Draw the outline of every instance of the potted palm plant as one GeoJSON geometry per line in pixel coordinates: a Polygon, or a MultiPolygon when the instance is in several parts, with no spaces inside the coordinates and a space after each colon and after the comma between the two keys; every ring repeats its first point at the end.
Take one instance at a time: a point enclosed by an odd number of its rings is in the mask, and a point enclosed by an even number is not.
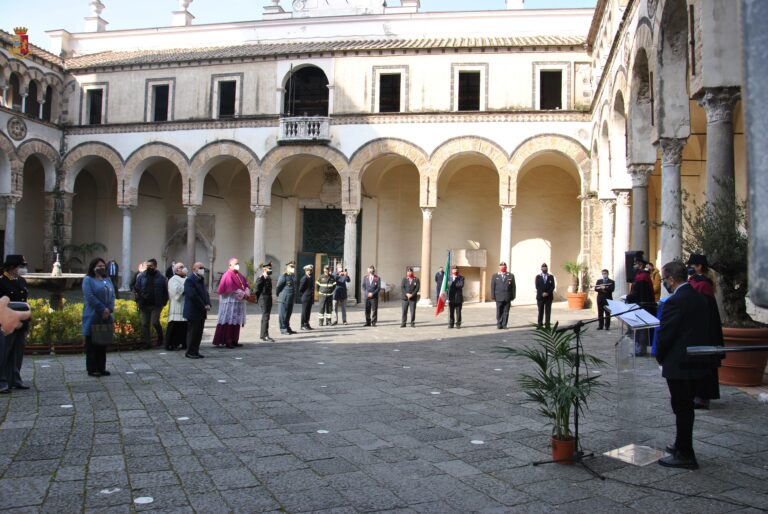
{"type": "MultiPolygon", "coordinates": [[[[768,344],[768,327],[751,319],[746,310],[746,296],[748,292],[748,238],[746,220],[746,202],[737,200],[735,195],[721,195],[715,200],[699,204],[686,193],[683,211],[683,248],[685,252],[706,255],[710,268],[716,272],[716,285],[725,345],[768,344]]],[[[768,353],[764,352],[746,352],[742,353],[728,353],[719,371],[719,382],[727,385],[748,386],[760,385],[763,379],[768,353]]],[[[731,181],[722,183],[723,189],[734,191],[731,181]]]]}
{"type": "MultiPolygon", "coordinates": [[[[558,323],[551,327],[537,327],[533,332],[534,344],[522,348],[498,347],[498,351],[510,356],[527,358],[533,366],[533,373],[523,373],[517,380],[530,401],[538,405],[540,414],[547,418],[552,426],[551,443],[553,460],[562,463],[571,463],[576,450],[576,442],[572,430],[572,416],[576,408],[580,413],[587,408],[587,399],[593,390],[604,385],[594,376],[581,376],[577,382],[576,367],[576,354],[573,346],[575,334],[570,330],[558,332],[558,323]]],[[[582,367],[597,366],[603,365],[604,361],[596,357],[582,353],[581,358],[582,367]]]]}
{"type": "Polygon", "coordinates": [[[563,264],[564,270],[570,274],[572,278],[571,286],[566,294],[568,305],[570,309],[584,309],[587,296],[586,292],[581,291],[580,286],[580,280],[585,268],[583,264],[573,261],[568,261],[563,264]]]}

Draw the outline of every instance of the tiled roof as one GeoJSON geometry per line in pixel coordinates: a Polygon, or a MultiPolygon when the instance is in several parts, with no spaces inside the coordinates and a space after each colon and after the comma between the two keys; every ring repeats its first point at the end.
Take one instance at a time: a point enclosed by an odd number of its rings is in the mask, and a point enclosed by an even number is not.
{"type": "MultiPolygon", "coordinates": [[[[39,57],[44,60],[56,65],[61,66],[63,65],[63,60],[59,57],[47,51],[40,47],[30,43],[29,45],[31,54],[39,57]]],[[[0,29],[0,41],[8,44],[12,46],[14,41],[15,35],[0,29]]]]}
{"type": "Polygon", "coordinates": [[[448,48],[452,49],[562,46],[582,46],[585,42],[585,38],[580,36],[534,36],[528,37],[414,39],[396,39],[362,40],[251,44],[214,47],[127,51],[117,52],[108,51],[65,59],[65,67],[72,70],[114,66],[126,66],[152,64],[165,64],[211,60],[251,58],[324,52],[430,49],[448,48]]]}

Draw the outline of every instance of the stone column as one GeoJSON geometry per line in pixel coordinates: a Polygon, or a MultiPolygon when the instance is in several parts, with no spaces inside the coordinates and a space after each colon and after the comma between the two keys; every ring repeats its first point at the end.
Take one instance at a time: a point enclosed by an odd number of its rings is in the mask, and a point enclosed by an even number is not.
{"type": "Polygon", "coordinates": [[[612,275],[616,274],[613,268],[613,253],[614,231],[614,216],[616,204],[616,199],[600,199],[602,210],[602,249],[601,264],[603,269],[608,269],[612,275]]]}
{"type": "Polygon", "coordinates": [[[196,213],[199,206],[191,205],[187,205],[187,239],[186,243],[187,249],[187,255],[189,270],[196,261],[196,213]]]}
{"type": "Polygon", "coordinates": [[[44,210],[43,245],[44,250],[43,265],[44,271],[51,271],[57,252],[61,258],[62,248],[71,243],[72,231],[72,201],[75,194],[61,191],[45,192],[44,210]]]}
{"type": "Polygon", "coordinates": [[[266,260],[266,217],[270,206],[256,205],[252,205],[251,209],[254,214],[254,223],[253,264],[256,276],[262,271],[257,267],[266,260]]]}
{"type": "Polygon", "coordinates": [[[614,256],[613,271],[615,283],[615,297],[619,297],[627,293],[627,286],[625,260],[625,252],[629,250],[630,228],[630,190],[614,190],[616,197],[615,231],[614,246],[614,256]]]}
{"type": "Polygon", "coordinates": [[[132,274],[134,270],[131,260],[132,238],[132,213],[133,205],[121,205],[120,207],[123,211],[122,249],[122,278],[121,291],[130,291],[130,283],[132,274]]]}
{"type": "Polygon", "coordinates": [[[357,295],[356,282],[357,242],[357,219],[359,210],[344,210],[343,213],[345,217],[344,242],[343,264],[349,275],[350,281],[347,285],[348,296],[347,301],[348,304],[355,304],[357,295]]]}
{"type": "Polygon", "coordinates": [[[636,250],[643,251],[646,259],[650,260],[649,249],[648,216],[648,182],[656,164],[630,164],[628,167],[628,173],[632,180],[632,213],[631,250],[636,250]]]}
{"type": "MultiPolygon", "coordinates": [[[[661,257],[660,262],[656,263],[658,268],[671,261],[682,259],[682,226],[681,175],[682,150],[687,140],[682,138],[660,138],[659,143],[662,153],[662,211],[661,242],[661,257]]],[[[666,296],[666,291],[662,289],[662,296],[666,296]]]]}
{"type": "Polygon", "coordinates": [[[21,108],[20,112],[22,113],[26,113],[26,106],[27,98],[28,94],[21,94],[21,108]]]}
{"type": "Polygon", "coordinates": [[[16,226],[15,217],[15,212],[16,204],[20,198],[13,196],[4,196],[6,212],[4,247],[5,255],[14,254],[16,250],[15,247],[15,230],[16,226]]]}
{"type": "Polygon", "coordinates": [[[43,100],[43,101],[39,103],[38,115],[38,119],[42,120],[43,118],[43,114],[45,102],[45,100],[43,100]]]}
{"type": "MultiPolygon", "coordinates": [[[[432,306],[431,296],[432,284],[432,278],[430,274],[432,236],[432,217],[434,208],[430,207],[421,207],[423,215],[422,234],[421,274],[421,298],[417,304],[421,306],[432,306]]],[[[451,270],[445,270],[447,274],[451,270]]]]}
{"type": "Polygon", "coordinates": [[[707,116],[706,189],[707,200],[711,202],[721,198],[732,200],[735,196],[734,177],[734,153],[733,108],[736,102],[740,97],[739,87],[707,88],[697,102],[704,108],[707,116]]]}
{"type": "MultiPolygon", "coordinates": [[[[500,207],[502,211],[501,230],[500,261],[506,262],[511,270],[511,252],[512,230],[512,211],[515,206],[508,205],[500,207]]],[[[450,272],[446,269],[446,273],[450,272]]]]}

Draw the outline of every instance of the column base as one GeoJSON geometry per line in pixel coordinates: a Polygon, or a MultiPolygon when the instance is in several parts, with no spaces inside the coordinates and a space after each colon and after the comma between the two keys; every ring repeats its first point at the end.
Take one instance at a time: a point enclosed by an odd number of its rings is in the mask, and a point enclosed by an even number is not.
{"type": "Polygon", "coordinates": [[[430,298],[423,298],[418,301],[417,304],[418,307],[430,307],[435,306],[430,298]]]}

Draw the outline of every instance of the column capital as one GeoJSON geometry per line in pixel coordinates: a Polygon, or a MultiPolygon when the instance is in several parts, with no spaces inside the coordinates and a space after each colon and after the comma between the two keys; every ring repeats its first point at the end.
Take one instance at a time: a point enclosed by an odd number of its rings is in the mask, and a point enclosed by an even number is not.
{"type": "Polygon", "coordinates": [[[424,221],[425,220],[431,220],[433,215],[434,207],[421,207],[422,212],[424,221]]]}
{"type": "Polygon", "coordinates": [[[631,178],[633,187],[647,187],[649,179],[655,167],[655,164],[629,164],[627,167],[627,171],[631,178]]]}
{"type": "Polygon", "coordinates": [[[355,209],[347,209],[342,211],[345,218],[346,223],[348,224],[352,224],[357,222],[357,218],[359,214],[359,210],[355,209]]]}
{"type": "Polygon", "coordinates": [[[501,211],[502,209],[502,214],[507,215],[511,214],[515,206],[516,205],[500,205],[501,211]]]}
{"type": "Polygon", "coordinates": [[[615,198],[611,198],[605,199],[605,198],[599,200],[603,208],[607,210],[609,214],[613,214],[615,210],[616,203],[616,199],[615,198]]]}
{"type": "Polygon", "coordinates": [[[119,204],[118,206],[122,211],[123,209],[124,214],[130,214],[131,210],[135,208],[136,206],[137,205],[127,204],[119,204]]]}
{"type": "Polygon", "coordinates": [[[624,189],[615,189],[613,191],[616,196],[616,207],[628,207],[630,203],[630,197],[631,191],[624,189]]]}
{"type": "Polygon", "coordinates": [[[15,204],[19,202],[22,198],[18,195],[12,195],[6,195],[2,196],[2,200],[4,201],[6,206],[15,207],[15,204]]]}
{"type": "Polygon", "coordinates": [[[267,216],[270,206],[264,205],[251,205],[250,209],[254,214],[254,218],[264,218],[267,216]]]}
{"type": "Polygon", "coordinates": [[[187,211],[187,215],[190,216],[195,216],[201,206],[199,205],[195,205],[187,204],[189,205],[184,205],[187,211]]]}
{"type": "Polygon", "coordinates": [[[682,161],[682,151],[687,141],[687,138],[660,138],[658,142],[662,152],[662,165],[680,165],[682,161]]]}
{"type": "Polygon", "coordinates": [[[705,109],[708,124],[724,122],[732,122],[734,105],[741,97],[741,92],[739,87],[715,87],[711,88],[706,88],[697,100],[698,104],[705,109]]]}

